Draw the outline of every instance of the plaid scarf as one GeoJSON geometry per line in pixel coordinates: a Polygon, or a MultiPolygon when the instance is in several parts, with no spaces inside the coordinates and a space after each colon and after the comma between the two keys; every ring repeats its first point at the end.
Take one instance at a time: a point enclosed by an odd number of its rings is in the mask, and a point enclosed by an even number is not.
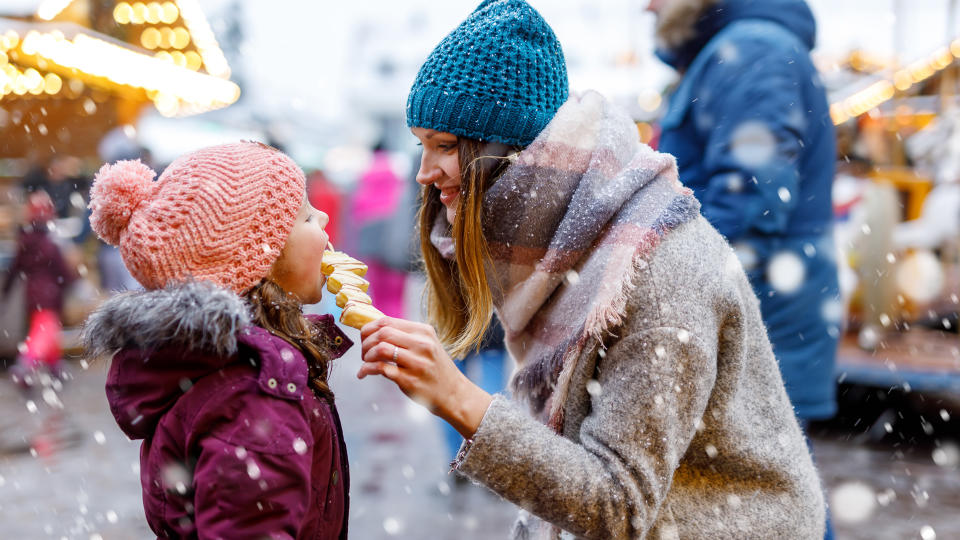
{"type": "MultiPolygon", "coordinates": [[[[635,275],[645,267],[645,260],[666,232],[699,215],[699,204],[690,190],[680,185],[674,157],[656,152],[640,142],[636,126],[626,113],[593,91],[578,97],[571,97],[532,144],[521,152],[485,194],[483,227],[493,261],[488,270],[495,308],[506,332],[507,346],[519,365],[512,382],[514,395],[527,401],[538,418],[560,434],[563,426],[563,405],[575,361],[591,339],[601,343],[623,320],[635,275]]],[[[453,253],[448,224],[441,214],[442,224],[432,230],[433,243],[445,256],[453,253]]]]}

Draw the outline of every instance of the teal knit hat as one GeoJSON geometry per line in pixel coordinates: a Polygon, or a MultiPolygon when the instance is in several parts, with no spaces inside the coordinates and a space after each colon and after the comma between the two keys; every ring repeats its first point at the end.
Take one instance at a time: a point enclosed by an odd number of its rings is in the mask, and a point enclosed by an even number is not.
{"type": "Polygon", "coordinates": [[[409,94],[407,105],[407,125],[452,133],[462,137],[522,146],[529,145],[550,121],[568,96],[568,80],[563,52],[555,35],[539,13],[523,0],[486,0],[435,48],[421,68],[409,94]]]}

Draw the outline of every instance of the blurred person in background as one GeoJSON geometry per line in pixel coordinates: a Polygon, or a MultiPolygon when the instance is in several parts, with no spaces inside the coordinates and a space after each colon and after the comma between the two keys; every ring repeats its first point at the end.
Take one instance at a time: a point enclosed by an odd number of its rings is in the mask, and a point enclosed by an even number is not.
{"type": "Polygon", "coordinates": [[[413,223],[399,223],[393,219],[400,210],[400,203],[403,198],[404,183],[394,170],[389,153],[382,144],[378,144],[373,150],[369,166],[360,176],[351,203],[351,222],[358,232],[356,252],[368,264],[368,271],[365,277],[370,283],[369,293],[375,305],[385,314],[396,317],[404,317],[404,292],[406,280],[406,271],[391,266],[385,255],[391,244],[396,244],[399,238],[405,251],[408,244],[405,240],[413,235],[413,223]]]}
{"type": "Polygon", "coordinates": [[[339,188],[331,182],[321,170],[316,170],[307,175],[307,188],[308,198],[312,206],[328,215],[329,221],[325,229],[328,234],[330,243],[336,246],[340,242],[339,231],[339,221],[343,196],[339,188]]]}
{"type": "Polygon", "coordinates": [[[423,187],[419,235],[428,277],[427,304],[430,325],[386,317],[362,327],[363,362],[357,376],[381,375],[457,429],[465,440],[453,468],[523,508],[513,538],[817,538],[823,536],[824,506],[819,480],[782,383],[752,289],[727,242],[699,215],[699,202],[679,183],[674,159],[642,145],[636,125],[625,111],[595,92],[570,96],[564,53],[548,23],[523,0],[486,0],[440,43],[422,65],[407,101],[407,124],[424,148],[417,180],[423,187]],[[461,357],[479,346],[494,309],[505,330],[507,347],[519,366],[512,380],[512,398],[489,394],[458,371],[451,357],[461,357]]]}
{"type": "MultiPolygon", "coordinates": [[[[651,0],[648,9],[656,14],[657,55],[683,76],[671,97],[663,120],[659,150],[675,155],[683,183],[693,189],[702,206],[702,214],[736,249],[760,303],[762,315],[794,409],[801,423],[833,417],[836,411],[835,359],[839,333],[840,299],[833,237],[831,188],[835,172],[836,138],[824,87],[809,54],[815,43],[815,20],[804,0],[651,0]]],[[[833,537],[828,523],[827,538],[833,537]]]]}
{"type": "Polygon", "coordinates": [[[26,224],[18,233],[16,255],[8,270],[2,289],[5,298],[13,287],[14,280],[24,280],[26,284],[25,302],[26,316],[29,325],[28,334],[15,364],[11,369],[11,376],[18,385],[28,388],[39,382],[41,373],[63,379],[65,374],[62,364],[60,340],[62,327],[61,318],[65,292],[76,277],[75,272],[66,263],[59,247],[52,239],[49,225],[56,215],[53,201],[43,190],[29,192],[26,208],[26,224]]]}
{"type": "Polygon", "coordinates": [[[662,126],[660,150],[675,155],[683,183],[693,189],[702,205],[702,214],[736,247],[761,304],[761,309],[792,403],[802,420],[829,419],[836,411],[834,366],[839,322],[828,316],[838,301],[837,266],[834,256],[831,187],[835,171],[835,134],[822,84],[808,52],[814,46],[815,26],[813,16],[803,0],[653,0],[648,8],[657,12],[658,55],[682,73],[682,79],[672,96],[662,126]]]}
{"type": "Polygon", "coordinates": [[[86,194],[89,189],[89,180],[82,175],[82,162],[78,157],[62,155],[55,155],[44,165],[33,169],[27,173],[23,180],[23,187],[27,192],[44,191],[50,196],[55,208],[55,218],[64,218],[83,214],[85,210],[85,202],[86,194]]]}
{"type": "MultiPolygon", "coordinates": [[[[343,195],[338,187],[331,182],[322,170],[316,170],[307,175],[307,196],[311,205],[328,216],[329,220],[325,228],[331,246],[340,246],[341,239],[340,232],[340,221],[344,199],[343,195]]],[[[339,317],[341,309],[336,303],[335,295],[325,294],[318,304],[304,306],[304,313],[321,315],[327,313],[339,317]]]]}

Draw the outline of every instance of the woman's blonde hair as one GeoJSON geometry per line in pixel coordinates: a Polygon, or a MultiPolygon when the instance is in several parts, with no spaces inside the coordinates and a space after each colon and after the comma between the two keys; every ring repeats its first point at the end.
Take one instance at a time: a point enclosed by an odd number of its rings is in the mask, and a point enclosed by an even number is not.
{"type": "Polygon", "coordinates": [[[328,384],[330,352],[333,348],[328,336],[319,330],[302,315],[302,305],[296,298],[288,294],[277,283],[265,278],[245,294],[253,315],[253,322],[296,347],[306,358],[308,369],[308,384],[318,398],[333,403],[334,395],[328,384]]]}
{"type": "Polygon", "coordinates": [[[431,242],[430,235],[438,216],[445,209],[439,198],[439,191],[431,185],[424,186],[418,220],[423,261],[428,280],[425,293],[427,316],[438,332],[438,336],[453,358],[461,358],[471,349],[479,346],[490,322],[493,311],[493,296],[487,280],[487,265],[490,259],[487,242],[483,232],[483,195],[509,164],[508,155],[521,149],[497,143],[487,143],[461,137],[458,141],[458,156],[460,176],[460,197],[452,229],[456,256],[451,260],[445,259],[431,242]]]}

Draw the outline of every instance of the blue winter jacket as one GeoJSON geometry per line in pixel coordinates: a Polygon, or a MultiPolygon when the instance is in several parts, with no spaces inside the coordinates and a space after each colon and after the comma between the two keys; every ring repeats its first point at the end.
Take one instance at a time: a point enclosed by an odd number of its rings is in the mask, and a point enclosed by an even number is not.
{"type": "Polygon", "coordinates": [[[835,171],[835,135],[823,86],[809,55],[815,41],[815,21],[804,0],[724,0],[709,8],[695,26],[695,37],[676,49],[658,51],[658,55],[684,75],[671,98],[662,126],[660,150],[676,156],[682,181],[695,192],[702,205],[702,214],[737,248],[757,295],[790,397],[800,419],[826,418],[835,414],[835,356],[839,323],[837,272],[832,237],[831,185],[835,171]]]}

